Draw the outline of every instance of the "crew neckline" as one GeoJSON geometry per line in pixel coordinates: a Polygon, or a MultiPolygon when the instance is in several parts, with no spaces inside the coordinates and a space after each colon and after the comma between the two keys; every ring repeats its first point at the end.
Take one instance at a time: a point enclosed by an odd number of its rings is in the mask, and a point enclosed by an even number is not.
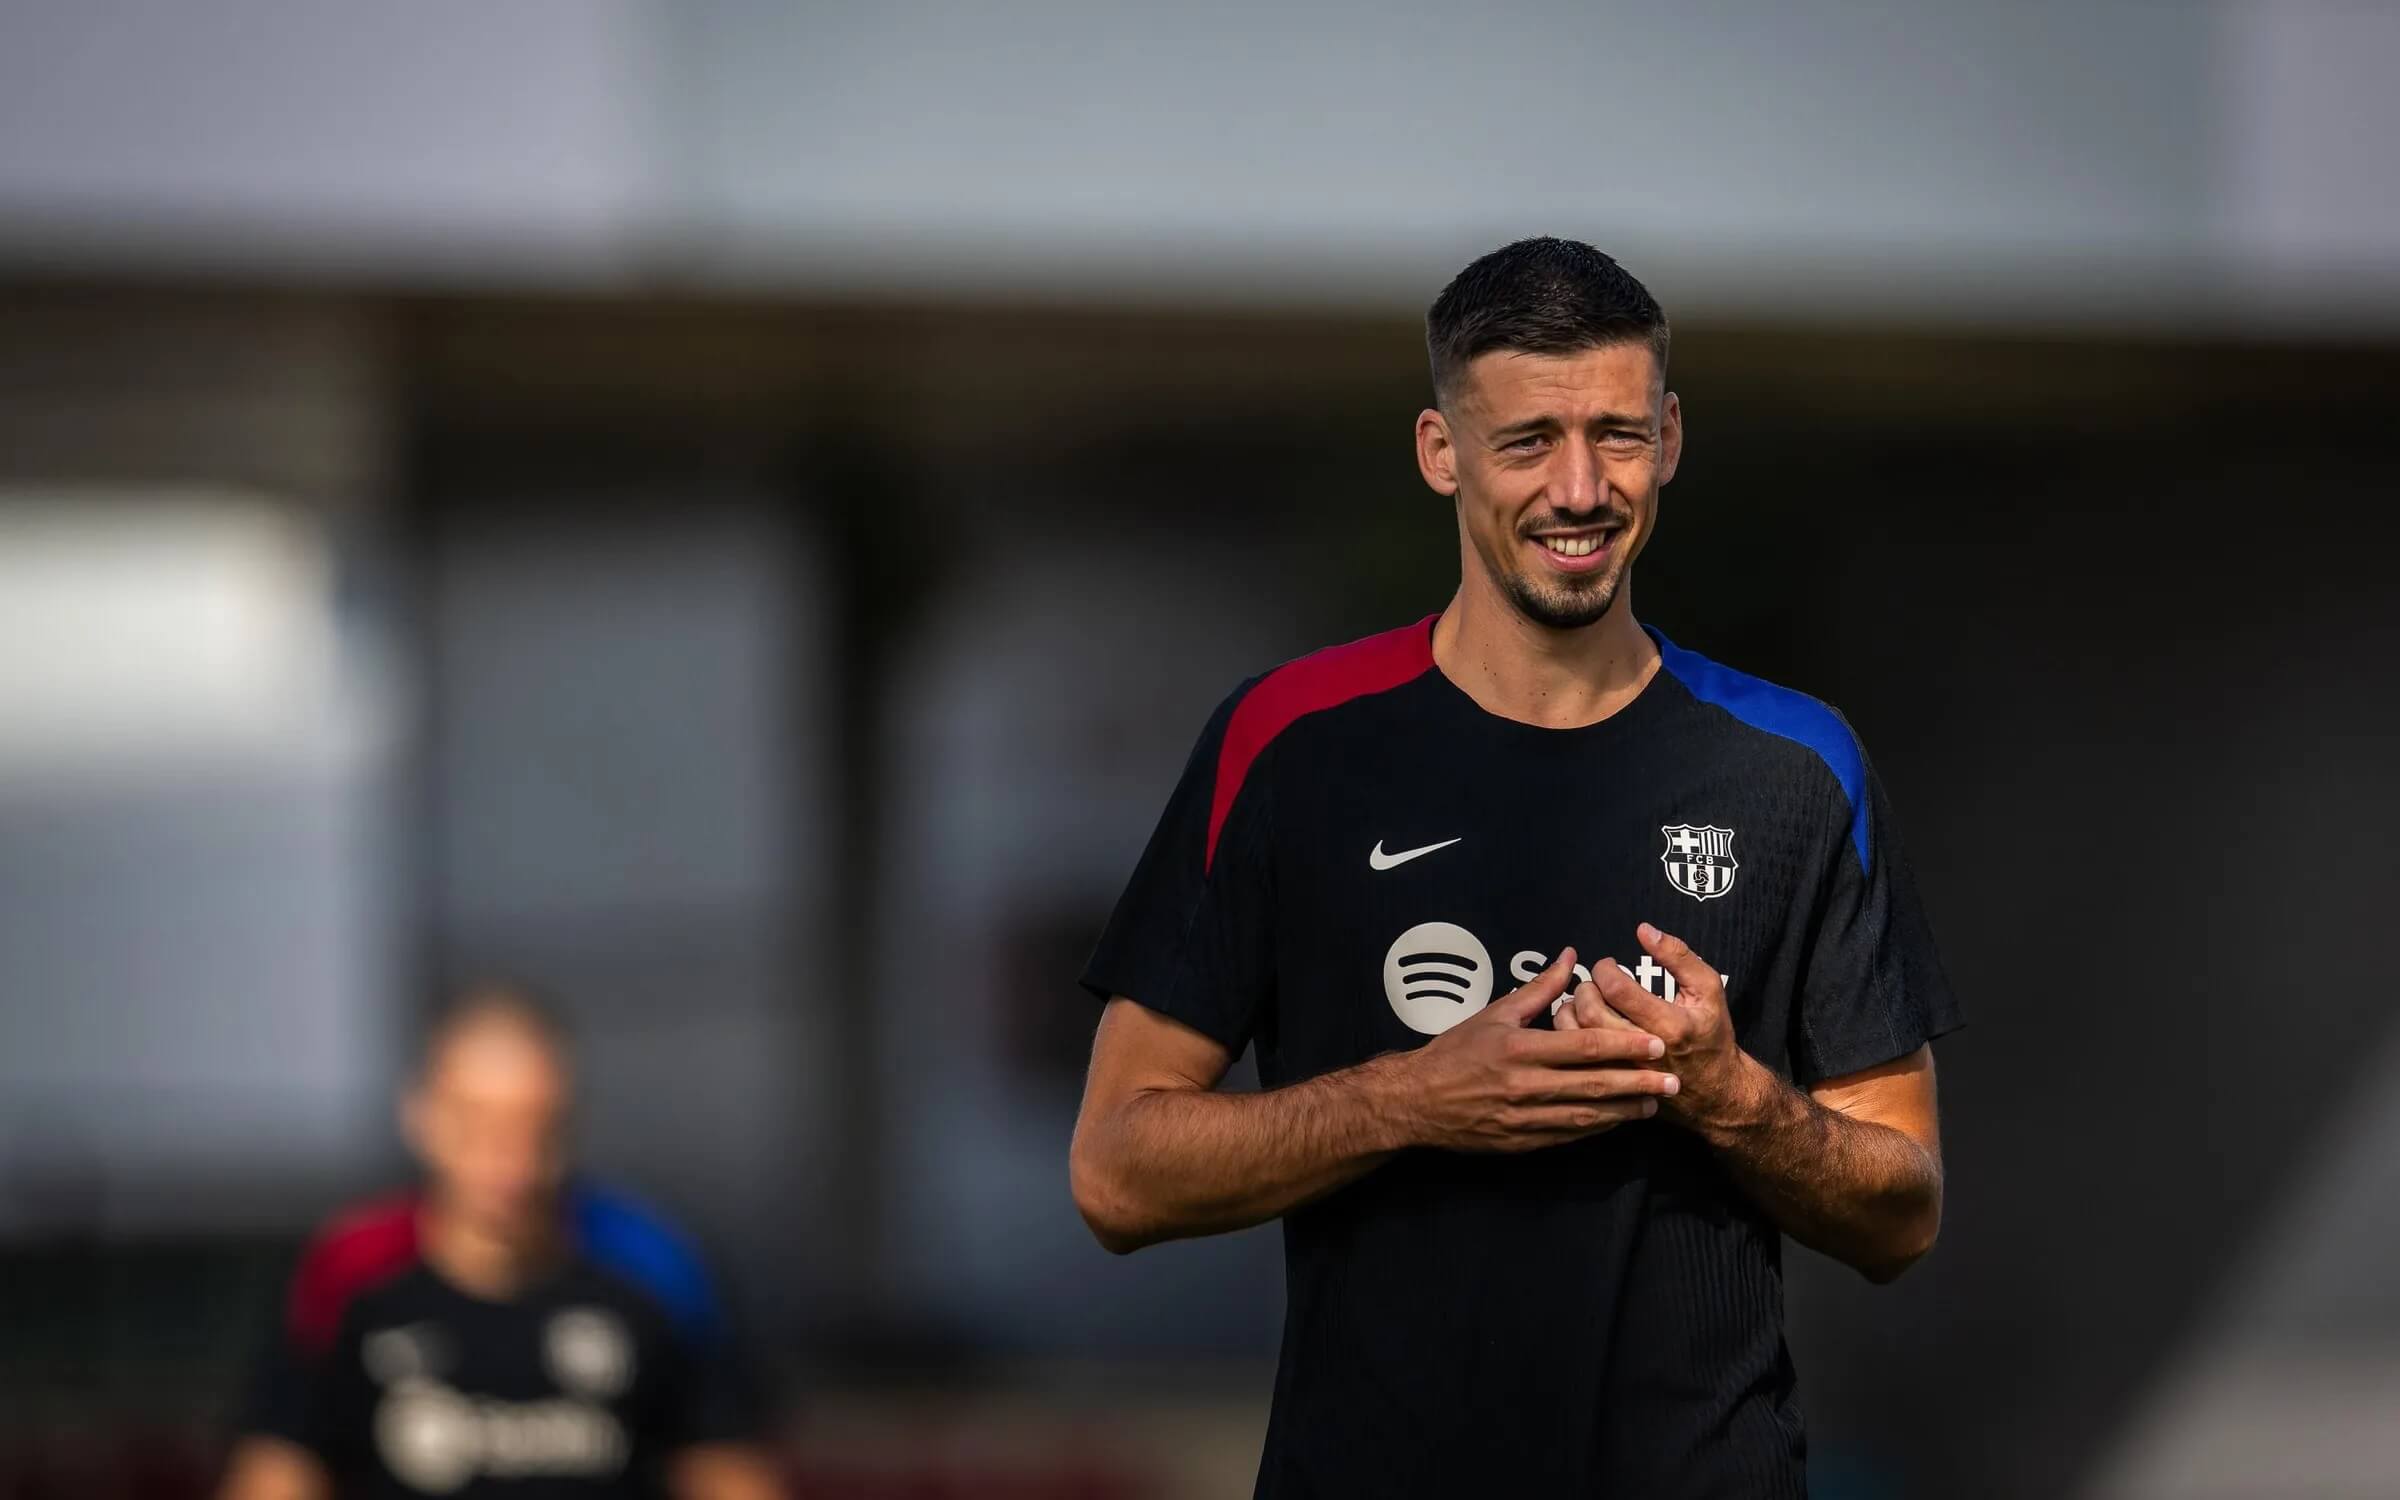
{"type": "Polygon", "coordinates": [[[1635,695],[1611,714],[1589,723],[1567,726],[1548,726],[1517,719],[1488,709],[1445,671],[1432,652],[1432,634],[1446,611],[1430,616],[1423,624],[1430,675],[1437,680],[1441,692],[1475,719],[1498,727],[1499,731],[1532,740],[1566,744],[1586,743],[1622,733],[1626,725],[1650,713],[1650,706],[1660,698],[1659,679],[1672,675],[1666,660],[1672,647],[1656,629],[1646,624],[1640,627],[1660,656],[1656,667],[1635,695]]]}

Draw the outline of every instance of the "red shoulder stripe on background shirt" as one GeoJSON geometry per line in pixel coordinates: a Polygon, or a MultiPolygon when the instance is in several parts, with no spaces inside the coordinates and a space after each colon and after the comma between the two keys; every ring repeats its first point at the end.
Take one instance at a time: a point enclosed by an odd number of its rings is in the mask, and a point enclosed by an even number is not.
{"type": "Polygon", "coordinates": [[[417,1199],[413,1192],[396,1194],[365,1204],[336,1218],[312,1241],[295,1274],[287,1303],[287,1327],[295,1346],[308,1355],[320,1355],[332,1347],[348,1305],[361,1293],[401,1273],[414,1263],[418,1256],[417,1199]]]}
{"type": "Polygon", "coordinates": [[[1276,737],[1299,718],[1363,696],[1388,691],[1416,678],[1432,666],[1431,629],[1433,615],[1415,624],[1319,651],[1281,666],[1262,678],[1235,708],[1219,752],[1203,869],[1211,867],[1220,834],[1251,767],[1276,737]]]}

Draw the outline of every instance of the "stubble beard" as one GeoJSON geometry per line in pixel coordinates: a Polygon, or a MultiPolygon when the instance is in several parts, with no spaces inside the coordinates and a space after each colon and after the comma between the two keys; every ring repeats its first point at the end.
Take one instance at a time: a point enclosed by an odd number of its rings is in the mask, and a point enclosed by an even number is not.
{"type": "Polygon", "coordinates": [[[1521,615],[1533,623],[1549,629],[1564,631],[1585,628],[1607,617],[1617,600],[1622,569],[1618,566],[1602,576],[1585,581],[1543,584],[1516,572],[1504,579],[1504,592],[1521,615]]]}

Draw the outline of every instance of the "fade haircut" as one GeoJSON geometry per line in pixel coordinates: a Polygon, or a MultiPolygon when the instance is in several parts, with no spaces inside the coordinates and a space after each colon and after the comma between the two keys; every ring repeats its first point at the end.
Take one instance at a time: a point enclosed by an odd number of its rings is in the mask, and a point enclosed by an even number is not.
{"type": "Polygon", "coordinates": [[[1670,334],[1666,315],[1652,294],[1613,258],[1585,243],[1553,237],[1518,240],[1474,261],[1454,277],[1433,302],[1426,316],[1426,338],[1436,404],[1447,411],[1468,366],[1478,356],[1498,350],[1555,355],[1626,343],[1647,343],[1662,379],[1667,368],[1670,334]]]}

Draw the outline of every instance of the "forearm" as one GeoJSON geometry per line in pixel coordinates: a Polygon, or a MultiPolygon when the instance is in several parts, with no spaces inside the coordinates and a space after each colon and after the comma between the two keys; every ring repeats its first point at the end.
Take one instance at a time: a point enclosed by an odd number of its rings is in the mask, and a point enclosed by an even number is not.
{"type": "Polygon", "coordinates": [[[1727,1105],[1691,1125],[1713,1147],[1740,1184],[1788,1236],[1852,1266],[1873,1281],[1890,1281],[1929,1249],[1939,1228],[1942,1188],[1940,1165],[1934,1155],[1903,1131],[1827,1108],[1745,1055],[1742,1086],[1731,1092],[1727,1105]]]}
{"type": "Polygon", "coordinates": [[[1381,1058],[1286,1087],[1252,1093],[1173,1087],[1142,1089],[1079,1125],[1072,1155],[1075,1197],[1094,1233],[1106,1247],[1120,1254],[1158,1241],[1237,1230],[1272,1219],[1353,1181],[1411,1142],[1391,1077],[1392,1059],[1381,1058]]]}

